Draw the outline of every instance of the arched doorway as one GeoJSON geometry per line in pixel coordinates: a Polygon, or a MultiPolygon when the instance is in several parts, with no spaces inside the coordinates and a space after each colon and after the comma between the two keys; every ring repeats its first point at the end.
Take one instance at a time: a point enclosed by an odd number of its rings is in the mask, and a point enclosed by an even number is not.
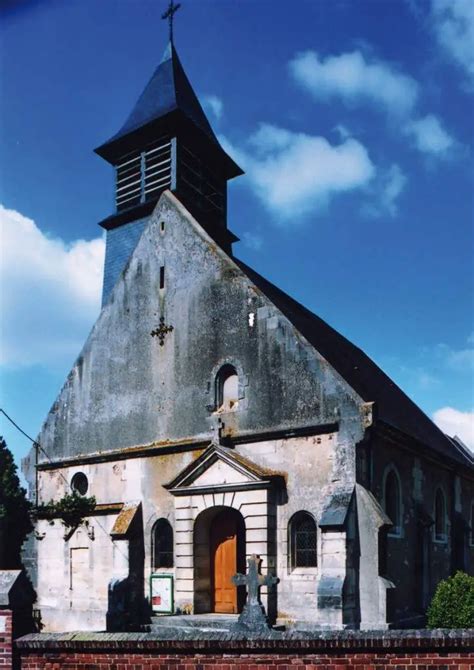
{"type": "Polygon", "coordinates": [[[238,572],[245,571],[245,557],[243,543],[245,530],[241,514],[235,510],[228,508],[218,513],[211,522],[210,536],[211,600],[213,604],[213,611],[219,613],[236,613],[240,610],[238,598],[241,589],[237,589],[232,582],[232,577],[238,572]]]}
{"type": "Polygon", "coordinates": [[[200,514],[196,520],[194,531],[195,599],[195,612],[213,612],[225,614],[231,614],[241,612],[245,599],[245,589],[235,587],[231,578],[238,572],[245,572],[245,523],[241,513],[230,507],[217,507],[206,510],[200,514]]]}

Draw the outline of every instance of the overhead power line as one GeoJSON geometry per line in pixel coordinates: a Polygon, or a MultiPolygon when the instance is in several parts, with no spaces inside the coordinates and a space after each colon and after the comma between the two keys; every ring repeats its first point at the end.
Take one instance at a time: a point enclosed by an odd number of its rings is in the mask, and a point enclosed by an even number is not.
{"type": "MultiPolygon", "coordinates": [[[[15,428],[28,439],[32,442],[33,445],[36,449],[41,451],[50,463],[54,463],[50,457],[41,445],[41,444],[29,436],[7,413],[3,408],[0,408],[0,411],[15,428]]],[[[65,483],[69,490],[74,491],[70,483],[59,469],[58,473],[65,483]]],[[[103,531],[107,536],[112,543],[113,541],[108,532],[96,517],[95,522],[103,531]]],[[[125,557],[127,556],[115,545],[119,552],[125,557]]],[[[36,486],[37,489],[37,483],[36,486]]],[[[36,494],[37,497],[37,491],[36,494]]]]}

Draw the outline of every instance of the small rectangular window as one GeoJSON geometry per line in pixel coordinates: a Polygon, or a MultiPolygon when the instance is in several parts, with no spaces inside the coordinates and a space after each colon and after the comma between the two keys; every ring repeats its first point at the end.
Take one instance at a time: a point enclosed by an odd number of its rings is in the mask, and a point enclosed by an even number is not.
{"type": "Polygon", "coordinates": [[[160,268],[160,289],[164,289],[165,277],[165,268],[166,267],[162,266],[160,268]]]}

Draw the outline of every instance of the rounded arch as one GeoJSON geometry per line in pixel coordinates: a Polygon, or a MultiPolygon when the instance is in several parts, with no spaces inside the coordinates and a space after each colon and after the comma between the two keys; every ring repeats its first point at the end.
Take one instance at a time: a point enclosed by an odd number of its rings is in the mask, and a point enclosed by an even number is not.
{"type": "Polygon", "coordinates": [[[158,570],[164,568],[170,568],[174,567],[174,546],[173,529],[170,523],[167,519],[162,517],[155,521],[152,527],[151,533],[152,541],[152,550],[151,554],[152,560],[152,570],[158,570]]]}
{"type": "Polygon", "coordinates": [[[388,535],[394,537],[402,537],[402,490],[400,477],[397,468],[392,463],[385,469],[383,480],[383,508],[393,525],[389,530],[388,535]]]}
{"type": "Polygon", "coordinates": [[[293,514],[289,521],[288,528],[288,538],[289,550],[288,554],[289,564],[289,569],[293,570],[297,568],[310,568],[317,567],[317,524],[312,514],[304,510],[300,510],[293,514]]]}
{"type": "Polygon", "coordinates": [[[230,410],[235,409],[237,406],[239,398],[239,378],[237,370],[232,364],[226,362],[218,371],[215,378],[215,405],[217,409],[230,410]]]}
{"type": "MultiPolygon", "coordinates": [[[[216,582],[216,560],[222,540],[227,541],[235,532],[235,542],[229,544],[226,549],[227,556],[231,558],[227,568],[230,574],[225,577],[225,582],[229,583],[232,576],[237,572],[246,572],[245,560],[246,544],[246,529],[245,520],[241,512],[235,508],[219,505],[202,510],[195,519],[193,534],[194,578],[194,613],[216,612],[216,593],[218,586],[216,582]]],[[[241,611],[245,597],[245,589],[238,587],[236,594],[236,601],[237,611],[241,611]]]]}
{"type": "Polygon", "coordinates": [[[74,493],[76,493],[82,496],[86,495],[89,487],[89,483],[88,478],[84,472],[78,470],[72,477],[70,486],[74,493]]]}
{"type": "MultiPolygon", "coordinates": [[[[242,366],[238,360],[232,357],[229,357],[223,360],[221,359],[218,364],[213,367],[211,374],[210,381],[208,381],[208,391],[210,403],[207,408],[211,411],[217,411],[223,408],[223,384],[227,381],[235,374],[237,379],[234,378],[233,382],[237,387],[236,399],[239,403],[233,405],[233,409],[241,408],[246,406],[246,387],[248,383],[248,378],[244,373],[242,366]]],[[[232,385],[232,379],[230,384],[232,385]]]]}
{"type": "Polygon", "coordinates": [[[442,487],[438,486],[435,491],[434,502],[434,522],[433,529],[435,541],[442,542],[446,542],[447,538],[447,517],[446,496],[442,487]]]}

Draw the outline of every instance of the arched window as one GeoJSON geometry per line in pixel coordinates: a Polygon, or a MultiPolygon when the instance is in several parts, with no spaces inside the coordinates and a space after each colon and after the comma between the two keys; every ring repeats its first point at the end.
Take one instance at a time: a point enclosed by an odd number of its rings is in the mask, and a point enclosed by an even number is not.
{"type": "Polygon", "coordinates": [[[307,512],[302,511],[296,513],[291,519],[289,524],[290,564],[291,569],[302,567],[317,567],[317,533],[316,524],[313,517],[307,512]]]}
{"type": "Polygon", "coordinates": [[[236,408],[238,404],[239,394],[239,383],[237,371],[232,365],[226,363],[219,371],[216,378],[216,405],[217,409],[228,411],[236,408]]]}
{"type": "Polygon", "coordinates": [[[89,487],[87,476],[82,472],[76,472],[73,476],[71,482],[71,486],[72,490],[80,495],[85,496],[88,490],[88,485],[89,487]]]}
{"type": "Polygon", "coordinates": [[[436,541],[445,541],[447,533],[446,530],[446,506],[445,497],[443,491],[438,488],[435,495],[435,504],[434,515],[435,519],[434,528],[434,536],[436,541]]]}
{"type": "Polygon", "coordinates": [[[383,502],[384,509],[386,513],[393,525],[390,529],[388,534],[394,536],[400,536],[402,528],[401,525],[401,499],[400,482],[397,474],[393,467],[386,474],[384,485],[383,502]]]}
{"type": "Polygon", "coordinates": [[[173,530],[167,519],[160,519],[154,524],[152,532],[153,560],[153,567],[155,570],[161,568],[171,568],[174,564],[173,541],[173,530]]]}

